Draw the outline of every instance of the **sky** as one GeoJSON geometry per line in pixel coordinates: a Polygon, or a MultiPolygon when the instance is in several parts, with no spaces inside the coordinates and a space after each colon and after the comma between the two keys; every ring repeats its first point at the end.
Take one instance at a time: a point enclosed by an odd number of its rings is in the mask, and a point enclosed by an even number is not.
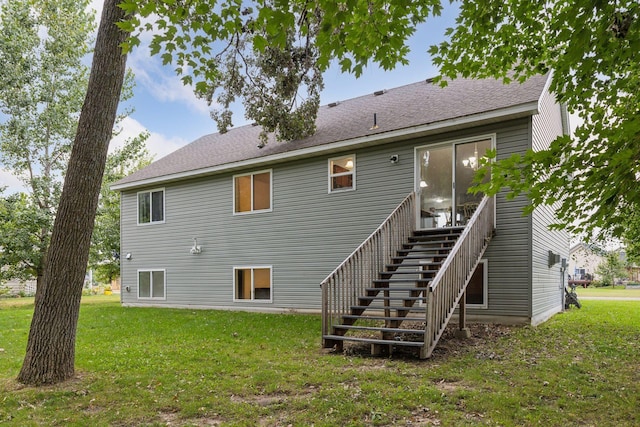
{"type": "MultiPolygon", "coordinates": [[[[183,85],[171,66],[163,66],[159,58],[150,56],[143,39],[142,45],[131,53],[127,63],[135,75],[134,97],[127,104],[135,110],[122,124],[122,132],[111,142],[111,149],[121,146],[124,140],[137,135],[146,130],[151,133],[146,146],[156,160],[203,136],[217,131],[215,123],[210,117],[210,108],[205,101],[195,97],[191,88],[183,85]]],[[[416,32],[409,41],[411,52],[408,58],[409,64],[386,72],[372,64],[357,80],[353,75],[341,73],[337,67],[331,67],[324,75],[325,88],[321,94],[321,105],[344,100],[434,77],[439,73],[433,65],[427,51],[430,46],[444,40],[445,29],[455,24],[457,9],[446,2],[442,15],[418,26],[416,32]]],[[[5,170],[0,169],[0,187],[7,186],[6,194],[21,190],[21,182],[5,170]]],[[[248,123],[241,111],[236,111],[233,118],[234,126],[240,126],[248,123]]],[[[102,6],[102,0],[92,0],[91,6],[96,10],[96,20],[98,22],[102,6]]]]}

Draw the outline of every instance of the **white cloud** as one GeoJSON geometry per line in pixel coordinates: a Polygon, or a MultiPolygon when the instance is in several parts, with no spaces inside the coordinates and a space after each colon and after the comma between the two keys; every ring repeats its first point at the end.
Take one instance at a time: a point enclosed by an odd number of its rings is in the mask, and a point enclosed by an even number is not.
{"type": "Polygon", "coordinates": [[[96,22],[99,22],[103,7],[104,0],[91,0],[88,6],[89,11],[90,10],[92,9],[96,11],[96,22]]]}
{"type": "Polygon", "coordinates": [[[184,105],[192,111],[208,118],[210,114],[210,108],[205,100],[196,97],[191,86],[184,85],[180,79],[173,71],[170,67],[161,65],[159,58],[149,56],[147,47],[139,47],[133,51],[129,58],[128,65],[134,73],[136,82],[147,90],[152,97],[161,102],[176,102],[184,105]]]}
{"type": "Polygon", "coordinates": [[[22,182],[14,175],[8,171],[0,168],[0,188],[6,187],[4,194],[6,195],[26,191],[26,188],[22,182]]]}
{"type": "MultiPolygon", "coordinates": [[[[154,160],[161,158],[187,144],[185,139],[176,137],[170,138],[156,132],[150,132],[150,135],[146,142],[147,149],[152,156],[154,156],[154,160]]],[[[126,117],[121,124],[122,129],[119,135],[112,140],[110,144],[110,150],[121,147],[127,139],[132,138],[149,129],[136,120],[130,117],[126,117]]]]}

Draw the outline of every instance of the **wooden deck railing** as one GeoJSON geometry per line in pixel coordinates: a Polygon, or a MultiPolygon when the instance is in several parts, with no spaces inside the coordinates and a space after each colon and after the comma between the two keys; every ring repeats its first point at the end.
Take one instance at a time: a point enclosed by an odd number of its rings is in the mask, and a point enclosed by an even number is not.
{"type": "Polygon", "coordinates": [[[421,358],[429,357],[443,332],[456,307],[464,293],[467,284],[488,244],[494,230],[495,216],[495,197],[485,197],[480,204],[466,227],[430,285],[427,300],[426,320],[424,342],[421,352],[421,358]]]}
{"type": "MultiPolygon", "coordinates": [[[[330,334],[334,325],[340,322],[342,316],[348,314],[351,306],[357,305],[358,297],[363,296],[366,288],[372,286],[372,281],[377,279],[379,272],[384,270],[385,265],[391,263],[391,258],[402,246],[414,230],[416,225],[415,214],[415,193],[411,192],[401,203],[373,233],[321,283],[322,291],[322,332],[323,336],[330,334]]],[[[323,346],[327,347],[327,343],[323,342],[323,346]]]]}

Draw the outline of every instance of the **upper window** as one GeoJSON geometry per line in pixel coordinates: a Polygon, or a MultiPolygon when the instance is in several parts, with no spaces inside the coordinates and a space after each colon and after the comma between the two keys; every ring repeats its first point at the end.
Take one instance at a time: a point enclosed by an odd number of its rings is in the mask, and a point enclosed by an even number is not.
{"type": "Polygon", "coordinates": [[[165,270],[138,270],[138,299],[165,299],[165,270]]]}
{"type": "Polygon", "coordinates": [[[234,213],[243,213],[271,211],[271,171],[265,171],[261,172],[243,175],[238,175],[234,177],[234,213]]]}
{"type": "Polygon", "coordinates": [[[158,189],[144,192],[140,192],[137,194],[138,200],[138,224],[160,223],[164,221],[164,189],[158,189]]]}
{"type": "Polygon", "coordinates": [[[234,300],[238,301],[242,300],[270,302],[272,298],[271,291],[271,267],[238,267],[234,269],[234,300]]]}
{"type": "Polygon", "coordinates": [[[343,191],[355,189],[355,154],[344,157],[329,159],[329,192],[343,191]]]}

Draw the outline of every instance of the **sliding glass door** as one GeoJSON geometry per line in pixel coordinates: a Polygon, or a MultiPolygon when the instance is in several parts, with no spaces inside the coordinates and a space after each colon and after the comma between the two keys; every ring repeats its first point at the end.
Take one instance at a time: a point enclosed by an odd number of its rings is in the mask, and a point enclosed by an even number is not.
{"type": "Polygon", "coordinates": [[[467,192],[473,184],[473,178],[479,166],[480,159],[492,145],[492,139],[482,139],[476,141],[421,147],[416,150],[416,166],[417,176],[416,191],[418,195],[419,219],[418,228],[437,228],[466,225],[482,199],[482,194],[471,194],[467,192]]]}

